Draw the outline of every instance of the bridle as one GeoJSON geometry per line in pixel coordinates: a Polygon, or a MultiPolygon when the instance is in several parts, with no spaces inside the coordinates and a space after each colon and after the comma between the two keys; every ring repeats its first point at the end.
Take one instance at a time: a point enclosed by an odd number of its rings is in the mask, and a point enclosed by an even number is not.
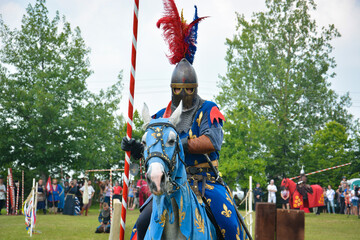
{"type": "Polygon", "coordinates": [[[171,193],[176,191],[180,188],[179,184],[174,181],[171,177],[171,176],[175,169],[176,163],[176,156],[178,156],[181,162],[186,166],[186,165],[183,159],[181,158],[180,153],[180,146],[179,144],[180,140],[179,135],[174,125],[168,122],[159,122],[157,123],[153,123],[148,125],[146,129],[146,133],[150,128],[153,132],[154,130],[153,137],[156,139],[154,143],[147,147],[146,152],[147,150],[147,156],[145,160],[145,166],[147,166],[148,161],[153,157],[157,157],[163,160],[166,164],[168,168],[168,170],[165,174],[168,176],[169,182],[176,188],[169,192],[171,193]],[[165,143],[163,138],[164,134],[163,130],[167,127],[169,127],[173,129],[176,133],[175,150],[171,159],[169,157],[166,153],[165,150],[165,143]],[[150,152],[150,149],[158,143],[159,143],[160,141],[161,145],[162,152],[156,152],[158,151],[150,152]]]}

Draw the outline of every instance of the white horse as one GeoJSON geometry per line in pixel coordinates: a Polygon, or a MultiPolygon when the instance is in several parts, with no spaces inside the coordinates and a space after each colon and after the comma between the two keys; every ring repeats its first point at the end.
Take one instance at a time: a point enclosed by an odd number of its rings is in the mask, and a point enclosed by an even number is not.
{"type": "Polygon", "coordinates": [[[145,145],[144,154],[145,164],[147,171],[147,179],[151,191],[153,195],[153,209],[149,227],[146,234],[145,239],[216,239],[216,230],[207,216],[204,206],[198,203],[196,196],[190,188],[187,179],[184,163],[185,157],[179,136],[175,128],[176,124],[180,121],[180,117],[182,110],[182,104],[180,103],[179,107],[175,110],[171,117],[167,119],[162,118],[156,119],[151,119],[147,106],[145,104],[142,114],[146,131],[142,140],[145,145]]]}

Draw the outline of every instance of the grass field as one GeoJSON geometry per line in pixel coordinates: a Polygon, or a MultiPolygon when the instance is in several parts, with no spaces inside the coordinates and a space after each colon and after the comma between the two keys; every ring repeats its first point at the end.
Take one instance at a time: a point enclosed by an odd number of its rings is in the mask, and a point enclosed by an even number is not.
{"type": "MultiPolygon", "coordinates": [[[[36,230],[42,232],[33,235],[32,239],[46,239],[50,240],[61,239],[108,239],[110,234],[95,234],[95,229],[99,224],[97,218],[99,212],[98,208],[94,207],[90,211],[88,216],[46,215],[37,214],[37,219],[36,230]]],[[[305,214],[305,240],[351,240],[360,239],[360,220],[355,216],[321,214],[319,217],[313,214],[305,214]]],[[[0,239],[13,239],[17,240],[30,238],[25,229],[24,216],[8,216],[0,215],[0,239]]],[[[126,229],[125,239],[129,239],[132,227],[139,214],[138,210],[128,211],[126,229]]]]}

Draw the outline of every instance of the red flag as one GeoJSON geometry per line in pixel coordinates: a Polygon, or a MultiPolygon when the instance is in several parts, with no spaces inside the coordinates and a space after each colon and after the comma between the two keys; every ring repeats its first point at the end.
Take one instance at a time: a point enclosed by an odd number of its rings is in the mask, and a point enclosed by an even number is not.
{"type": "Polygon", "coordinates": [[[51,182],[51,178],[49,175],[46,185],[46,189],[49,193],[52,189],[51,182]]]}

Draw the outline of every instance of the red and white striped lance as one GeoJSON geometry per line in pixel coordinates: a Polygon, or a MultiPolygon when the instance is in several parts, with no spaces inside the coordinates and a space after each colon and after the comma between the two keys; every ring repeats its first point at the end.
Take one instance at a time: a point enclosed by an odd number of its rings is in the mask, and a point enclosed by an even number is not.
{"type": "Polygon", "coordinates": [[[19,199],[20,187],[20,183],[18,183],[17,189],[16,193],[17,192],[16,202],[15,215],[18,215],[18,209],[19,199]]]}
{"type": "MultiPolygon", "coordinates": [[[[351,164],[352,163],[347,163],[345,164],[344,164],[328,168],[320,170],[305,174],[306,176],[322,172],[338,168],[346,166],[351,164]]],[[[301,176],[298,176],[290,178],[290,180],[292,180],[300,177],[301,176]]]]}
{"type": "MultiPolygon", "coordinates": [[[[21,206],[23,206],[24,202],[24,170],[22,170],[22,199],[21,206]]],[[[21,210],[20,210],[21,212],[23,211],[21,210]]],[[[22,210],[22,207],[21,208],[22,210]]]]}
{"type": "MultiPolygon", "coordinates": [[[[9,190],[10,196],[10,200],[12,208],[16,207],[15,206],[15,196],[14,185],[13,181],[12,168],[8,168],[9,185],[10,189],[9,188],[10,192],[9,190]]],[[[11,214],[13,214],[13,212],[10,208],[11,214]]]]}
{"type": "Polygon", "coordinates": [[[86,173],[91,172],[103,172],[110,171],[108,172],[113,171],[124,171],[124,169],[95,169],[93,170],[87,170],[85,171],[86,173]]]}
{"type": "Polygon", "coordinates": [[[7,199],[6,205],[7,203],[6,207],[7,205],[6,211],[7,209],[7,215],[9,215],[9,205],[10,193],[9,178],[9,174],[7,177],[7,197],[6,201],[7,199]]]}
{"type": "MultiPolygon", "coordinates": [[[[135,79],[136,60],[137,44],[138,20],[139,0],[134,0],[133,26],[132,46],[131,59],[130,85],[129,86],[130,90],[129,99],[128,112],[127,133],[127,137],[129,140],[132,136],[133,118],[134,97],[135,79]]],[[[128,195],[129,174],[130,156],[130,150],[125,155],[125,166],[123,186],[123,195],[122,204],[121,219],[120,234],[119,236],[120,240],[124,239],[125,230],[126,214],[128,199],[127,201],[128,195]]]]}

